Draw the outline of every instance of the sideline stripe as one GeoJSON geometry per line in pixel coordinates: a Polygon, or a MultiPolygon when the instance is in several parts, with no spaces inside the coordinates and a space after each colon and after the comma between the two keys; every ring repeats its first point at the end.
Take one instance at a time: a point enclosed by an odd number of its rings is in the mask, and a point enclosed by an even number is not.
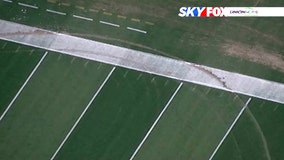
{"type": "Polygon", "coordinates": [[[127,27],[128,30],[130,30],[142,33],[146,34],[147,32],[142,30],[133,28],[131,27],[127,27]]]}
{"type": "Polygon", "coordinates": [[[57,154],[60,150],[71,134],[78,124],[81,119],[84,115],[94,100],[105,84],[110,77],[113,72],[116,68],[117,67],[113,67],[112,69],[104,81],[96,92],[92,98],[89,102],[88,104],[77,120],[62,142],[57,149],[53,155],[50,159],[51,160],[53,160],[56,156],[57,154]]]}
{"type": "Polygon", "coordinates": [[[243,107],[235,119],[232,124],[229,128],[226,133],[222,139],[219,143],[215,150],[213,152],[209,159],[209,160],[213,160],[212,159],[218,150],[219,148],[222,144],[232,129],[242,114],[247,107],[250,102],[252,98],[249,98],[248,100],[243,107]]]}
{"type": "Polygon", "coordinates": [[[20,24],[3,20],[0,19],[0,39],[34,47],[57,52],[95,61],[97,61],[134,70],[157,75],[177,80],[196,84],[245,95],[279,103],[284,104],[284,84],[238,73],[187,62],[185,61],[154,54],[108,44],[82,38],[65,34],[20,24]],[[37,34],[19,34],[20,31],[22,33],[34,31],[36,30],[47,34],[43,35],[47,39],[42,43],[37,43],[37,41],[42,41],[42,36],[38,36],[37,34]],[[91,49],[100,47],[104,49],[99,51],[93,49],[91,49]],[[75,45],[79,43],[88,45],[89,46],[75,45]],[[153,61],[157,61],[161,65],[156,65],[153,61]],[[273,92],[260,92],[264,90],[268,90],[273,92]],[[61,49],[57,47],[61,45],[61,49]],[[83,52],[78,52],[79,49],[83,52]]]}
{"type": "Polygon", "coordinates": [[[142,141],[137,148],[131,157],[130,160],[134,160],[133,159],[143,144],[147,138],[150,134],[153,129],[163,114],[168,107],[171,102],[175,96],[182,86],[183,84],[183,82],[181,82],[171,97],[164,108],[159,115],[149,130],[142,141]]]}
{"type": "Polygon", "coordinates": [[[48,12],[53,13],[61,15],[66,15],[66,13],[53,10],[47,9],[45,10],[48,12]]]}
{"type": "Polygon", "coordinates": [[[73,15],[73,17],[80,19],[86,20],[89,21],[93,21],[93,19],[92,18],[82,17],[84,16],[73,15]]]}
{"type": "Polygon", "coordinates": [[[108,22],[103,21],[99,21],[100,23],[112,26],[116,27],[120,27],[120,25],[108,22]]]}
{"type": "Polygon", "coordinates": [[[48,52],[47,50],[40,60],[31,73],[22,86],[17,93],[8,106],[1,116],[0,119],[0,123],[1,121],[4,117],[17,98],[24,88],[30,79],[33,75],[44,59],[48,53],[48,52]]]}
{"type": "Polygon", "coordinates": [[[8,0],[4,0],[2,1],[12,3],[14,1],[8,0]]]}
{"type": "Polygon", "coordinates": [[[35,9],[39,9],[37,8],[39,7],[31,5],[23,3],[20,3],[19,1],[18,5],[19,5],[31,8],[35,9]]]}

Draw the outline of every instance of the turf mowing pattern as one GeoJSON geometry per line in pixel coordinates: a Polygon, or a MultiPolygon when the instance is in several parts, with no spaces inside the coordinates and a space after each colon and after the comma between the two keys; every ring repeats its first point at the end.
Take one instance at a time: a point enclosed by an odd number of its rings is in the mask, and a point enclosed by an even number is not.
{"type": "Polygon", "coordinates": [[[178,85],[178,82],[160,77],[134,71],[118,68],[117,68],[103,88],[94,102],[80,122],[63,147],[55,158],[56,159],[129,159],[151,126],[174,92],[178,85]]]}
{"type": "Polygon", "coordinates": [[[208,159],[219,142],[223,137],[244,104],[244,102],[236,95],[226,92],[220,91],[213,89],[209,90],[205,87],[196,86],[191,84],[185,84],[178,93],[148,138],[138,152],[138,154],[133,158],[137,160],[152,159],[158,160],[171,159],[186,160],[190,159],[194,160],[201,159],[208,159]]]}
{"type": "Polygon", "coordinates": [[[284,105],[279,104],[256,99],[253,99],[248,108],[244,113],[235,127],[224,142],[223,147],[222,145],[213,160],[218,160],[227,159],[228,156],[230,159],[241,160],[249,160],[253,159],[264,160],[270,159],[277,160],[283,159],[284,155],[283,150],[284,146],[282,142],[284,141],[283,135],[284,129],[283,125],[284,121],[283,113],[284,115],[284,105]]]}
{"type": "Polygon", "coordinates": [[[22,92],[0,123],[0,159],[40,159],[49,159],[55,151],[76,120],[89,102],[110,71],[112,66],[103,65],[103,64],[92,62],[87,63],[87,60],[85,60],[59,54],[49,53],[41,65],[27,84],[22,92]]]}
{"type": "Polygon", "coordinates": [[[0,113],[1,115],[16,94],[20,87],[21,87],[40,59],[44,52],[31,48],[30,48],[20,45],[3,41],[0,41],[0,97],[0,113]]]}

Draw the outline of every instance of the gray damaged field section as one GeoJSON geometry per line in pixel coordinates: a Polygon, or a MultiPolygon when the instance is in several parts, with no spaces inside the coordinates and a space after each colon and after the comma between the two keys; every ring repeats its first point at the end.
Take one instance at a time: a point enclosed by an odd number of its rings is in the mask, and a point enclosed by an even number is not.
{"type": "Polygon", "coordinates": [[[242,94],[276,102],[284,104],[284,84],[279,83],[231,72],[191,63],[183,61],[134,50],[103,43],[63,34],[53,32],[37,28],[1,20],[0,21],[0,39],[14,42],[61,53],[92,60],[140,71],[167,77],[179,80],[198,84],[219,89],[242,94]]]}

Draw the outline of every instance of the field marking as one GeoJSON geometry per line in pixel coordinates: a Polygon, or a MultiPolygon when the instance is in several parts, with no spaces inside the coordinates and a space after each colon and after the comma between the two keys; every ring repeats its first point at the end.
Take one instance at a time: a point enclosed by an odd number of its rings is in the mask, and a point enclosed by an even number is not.
{"type": "Polygon", "coordinates": [[[1,48],[2,49],[3,49],[7,46],[7,42],[5,42],[1,48]]]}
{"type": "Polygon", "coordinates": [[[154,23],[146,21],[145,24],[150,25],[154,25],[154,23]]]}
{"type": "Polygon", "coordinates": [[[194,92],[196,89],[197,85],[196,85],[190,90],[194,92]]]}
{"type": "Polygon", "coordinates": [[[143,30],[138,29],[130,27],[127,27],[128,30],[130,30],[142,33],[146,34],[147,32],[143,30]]]}
{"type": "Polygon", "coordinates": [[[118,18],[122,19],[126,19],[126,16],[121,15],[117,15],[118,18]]]}
{"type": "Polygon", "coordinates": [[[18,46],[16,50],[15,49],[15,53],[18,53],[21,47],[22,46],[18,46]]]}
{"type": "Polygon", "coordinates": [[[155,81],[155,77],[154,76],[151,80],[151,84],[152,83],[155,81]]]}
{"type": "Polygon", "coordinates": [[[97,68],[98,71],[100,68],[101,68],[102,64],[101,62],[97,68]]]}
{"type": "Polygon", "coordinates": [[[26,85],[31,78],[42,62],[48,53],[48,52],[47,50],[40,60],[33,70],[24,83],[17,93],[8,106],[1,116],[0,119],[0,123],[1,121],[4,117],[15,101],[26,85]]]}
{"type": "Polygon", "coordinates": [[[169,82],[168,78],[164,84],[164,86],[167,86],[169,82]]]}
{"type": "Polygon", "coordinates": [[[99,11],[100,10],[90,8],[89,11],[94,13],[98,13],[99,11]]]}
{"type": "Polygon", "coordinates": [[[13,1],[9,0],[3,0],[4,2],[13,3],[13,1]]]}
{"type": "Polygon", "coordinates": [[[142,20],[135,18],[131,18],[131,21],[136,22],[140,22],[142,20]]]}
{"type": "Polygon", "coordinates": [[[87,60],[84,64],[84,65],[86,68],[89,62],[89,60],[87,60]]]}
{"type": "Polygon", "coordinates": [[[111,16],[112,14],[113,13],[107,12],[103,12],[104,15],[111,16]]]}
{"type": "Polygon", "coordinates": [[[19,2],[18,5],[27,7],[35,9],[38,9],[38,7],[33,5],[28,4],[19,2]]]}
{"type": "Polygon", "coordinates": [[[211,88],[208,87],[208,88],[205,93],[207,94],[205,95],[209,94],[210,90],[211,92],[211,88]]]}
{"type": "Polygon", "coordinates": [[[73,17],[80,19],[86,20],[89,21],[93,21],[93,19],[92,18],[82,17],[84,16],[73,15],[73,17]]]}
{"type": "Polygon", "coordinates": [[[58,58],[56,59],[59,60],[61,59],[62,54],[59,54],[58,58]]]}
{"type": "Polygon", "coordinates": [[[65,6],[67,7],[70,7],[72,5],[69,3],[62,2],[62,3],[59,4],[65,6]]]}
{"type": "Polygon", "coordinates": [[[273,111],[276,111],[278,109],[279,105],[276,105],[276,107],[274,107],[273,111]]]}
{"type": "Polygon", "coordinates": [[[4,20],[0,20],[0,39],[47,50],[75,56],[82,58],[105,63],[146,73],[157,75],[177,80],[196,84],[226,91],[245,95],[279,103],[284,104],[284,84],[238,73],[187,62],[185,61],[154,54],[116,46],[105,43],[98,42],[94,40],[89,40],[74,36],[42,29],[35,27],[20,24],[4,20]],[[42,37],[35,34],[18,34],[19,32],[24,33],[29,33],[35,29],[49,34],[43,35],[48,38],[41,44],[35,42],[42,40],[42,37]],[[100,47],[104,49],[98,51],[93,49],[91,49],[100,47]],[[161,65],[156,65],[153,61],[159,61],[161,65]],[[264,90],[270,90],[274,92],[260,92],[264,90]],[[79,43],[88,45],[88,47],[81,45],[76,45],[79,43]],[[61,49],[57,48],[60,44],[61,49]],[[64,41],[64,39],[68,39],[68,41],[64,41]],[[76,52],[80,50],[83,52],[76,52]],[[178,69],[181,72],[177,72],[178,69]]]}
{"type": "Polygon", "coordinates": [[[105,84],[112,74],[113,72],[116,68],[117,67],[113,67],[109,74],[108,74],[106,78],[101,85],[92,98],[89,102],[86,107],[81,114],[66,136],[55,152],[51,158],[49,159],[52,160],[56,157],[57,154],[60,150],[71,134],[78,124],[81,119],[84,115],[94,100],[105,84]]]}
{"type": "Polygon", "coordinates": [[[65,17],[66,13],[58,11],[47,9],[46,10],[47,12],[56,14],[60,15],[64,15],[65,17]]]}
{"type": "Polygon", "coordinates": [[[57,1],[55,0],[47,0],[47,2],[52,3],[57,3],[57,1]]]}
{"type": "Polygon", "coordinates": [[[33,49],[31,49],[29,53],[29,55],[32,55],[33,54],[35,50],[33,49]]]}
{"type": "Polygon", "coordinates": [[[252,98],[249,98],[239,113],[235,119],[232,124],[229,128],[224,136],[215,149],[209,159],[209,160],[213,160],[212,159],[217,152],[219,148],[222,144],[226,138],[229,134],[232,129],[242,114],[247,107],[250,102],[252,98]]]}
{"type": "Polygon", "coordinates": [[[138,77],[137,76],[136,80],[139,80],[142,76],[144,74],[140,73],[138,77]]]}
{"type": "Polygon", "coordinates": [[[76,57],[73,57],[71,61],[70,62],[72,65],[74,61],[75,61],[76,57]]]}
{"type": "Polygon", "coordinates": [[[135,151],[132,155],[130,159],[128,160],[133,160],[133,159],[138,152],[139,150],[142,146],[145,141],[152,131],[153,129],[156,125],[159,120],[170,104],[172,100],[173,100],[175,96],[178,92],[182,86],[183,84],[183,82],[181,82],[171,97],[164,108],[159,115],[149,130],[145,136],[142,141],[139,145],[135,151]]]}
{"type": "Polygon", "coordinates": [[[108,22],[103,21],[99,21],[100,23],[112,26],[116,27],[120,27],[120,25],[108,22]]]}
{"type": "Polygon", "coordinates": [[[127,75],[129,71],[128,69],[124,74],[123,77],[125,78],[127,75]]]}
{"type": "Polygon", "coordinates": [[[82,6],[76,5],[75,8],[78,9],[83,10],[86,9],[82,6]]]}

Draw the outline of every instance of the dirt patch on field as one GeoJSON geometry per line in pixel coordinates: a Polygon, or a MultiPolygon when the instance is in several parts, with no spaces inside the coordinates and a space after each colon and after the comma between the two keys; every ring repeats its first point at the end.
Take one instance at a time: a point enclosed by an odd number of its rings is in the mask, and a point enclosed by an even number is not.
{"type": "Polygon", "coordinates": [[[241,58],[254,62],[268,66],[272,68],[280,71],[284,73],[284,56],[281,55],[276,53],[270,52],[266,50],[261,46],[260,45],[252,46],[236,42],[228,41],[228,42],[222,45],[221,47],[225,52],[225,54],[232,56],[241,58]]]}

